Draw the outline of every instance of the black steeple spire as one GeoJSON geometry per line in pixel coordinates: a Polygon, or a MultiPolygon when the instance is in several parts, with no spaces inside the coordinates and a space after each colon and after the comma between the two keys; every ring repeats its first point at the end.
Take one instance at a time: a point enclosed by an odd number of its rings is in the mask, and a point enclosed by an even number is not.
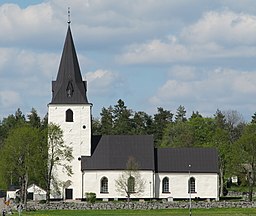
{"type": "Polygon", "coordinates": [[[86,93],[87,90],[86,85],[86,81],[83,81],[82,78],[78,61],[73,40],[70,27],[70,18],[68,24],[68,28],[66,37],[63,50],[56,81],[52,81],[52,99],[51,104],[88,104],[86,93]]]}

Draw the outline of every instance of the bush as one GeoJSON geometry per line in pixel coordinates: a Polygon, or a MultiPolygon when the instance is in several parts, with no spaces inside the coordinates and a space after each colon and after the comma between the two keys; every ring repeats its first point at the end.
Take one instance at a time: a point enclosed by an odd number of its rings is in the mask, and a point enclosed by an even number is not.
{"type": "Polygon", "coordinates": [[[91,192],[90,193],[86,193],[86,201],[91,203],[95,203],[96,199],[96,194],[91,192]]]}

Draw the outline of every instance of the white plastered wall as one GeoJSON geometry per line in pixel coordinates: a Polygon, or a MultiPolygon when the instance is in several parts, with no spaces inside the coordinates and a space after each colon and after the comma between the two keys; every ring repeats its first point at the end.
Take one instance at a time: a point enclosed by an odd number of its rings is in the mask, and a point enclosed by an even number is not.
{"type": "MultiPolygon", "coordinates": [[[[166,198],[170,197],[177,198],[189,198],[188,187],[189,173],[157,173],[156,176],[156,198],[166,198]],[[162,180],[166,177],[170,178],[169,179],[169,192],[171,193],[162,193],[162,180]]],[[[218,200],[218,174],[214,173],[191,173],[190,176],[195,178],[195,189],[196,193],[191,193],[191,197],[192,199],[196,197],[205,198],[209,198],[218,200]]]]}
{"type": "MultiPolygon", "coordinates": [[[[82,182],[81,175],[81,160],[77,160],[83,156],[91,156],[91,104],[75,104],[73,105],[49,104],[48,109],[48,122],[56,124],[60,126],[63,131],[63,139],[65,144],[72,147],[74,160],[71,163],[72,167],[73,175],[70,177],[63,173],[62,168],[58,167],[56,171],[57,175],[57,178],[63,182],[70,180],[73,183],[67,188],[73,189],[73,199],[82,198],[81,187],[82,182]],[[66,111],[70,108],[73,112],[73,122],[66,122],[66,111]]],[[[60,198],[65,197],[62,194],[60,198]]]]}
{"type": "MultiPolygon", "coordinates": [[[[126,198],[126,194],[120,194],[116,189],[115,181],[119,178],[123,171],[117,171],[119,170],[114,171],[111,170],[107,171],[85,171],[84,174],[84,194],[87,192],[92,192],[96,194],[96,197],[101,199],[106,198],[126,198]],[[101,180],[104,176],[108,178],[108,193],[100,193],[100,184],[101,180]]],[[[154,196],[154,175],[153,171],[139,171],[141,176],[145,182],[144,188],[144,192],[140,194],[133,194],[132,193],[131,198],[153,198],[154,196]]]]}

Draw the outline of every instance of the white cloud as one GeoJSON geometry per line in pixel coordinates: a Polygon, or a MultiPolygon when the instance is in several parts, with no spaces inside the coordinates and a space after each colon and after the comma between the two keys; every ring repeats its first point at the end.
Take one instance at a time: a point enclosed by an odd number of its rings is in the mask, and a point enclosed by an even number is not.
{"type": "Polygon", "coordinates": [[[4,48],[0,48],[0,74],[2,73],[4,68],[7,66],[8,66],[8,64],[10,60],[10,59],[13,55],[14,53],[12,49],[4,48]]]}
{"type": "Polygon", "coordinates": [[[18,41],[20,42],[24,41],[28,42],[32,40],[35,35],[39,36],[41,35],[45,35],[46,29],[51,30],[55,32],[58,28],[58,25],[53,26],[52,23],[54,21],[52,9],[48,3],[43,3],[31,6],[21,10],[21,8],[15,4],[3,4],[0,8],[0,16],[2,28],[2,31],[0,32],[1,44],[11,44],[18,41]]]}
{"type": "Polygon", "coordinates": [[[26,75],[30,75],[34,76],[35,74],[39,74],[47,77],[51,77],[51,75],[56,73],[59,61],[60,54],[56,54],[49,52],[39,53],[31,50],[11,48],[0,48],[0,73],[4,74],[4,76],[14,75],[15,74],[19,76],[26,75]]]}
{"type": "Polygon", "coordinates": [[[189,58],[189,51],[186,47],[181,44],[180,44],[171,38],[167,38],[170,39],[166,41],[158,40],[153,40],[143,44],[134,44],[128,47],[128,52],[123,54],[119,57],[117,57],[117,62],[119,62],[125,64],[129,64],[158,63],[162,63],[179,61],[184,60],[188,60],[189,58]]]}
{"type": "Polygon", "coordinates": [[[122,82],[119,75],[116,73],[110,71],[99,69],[97,71],[91,72],[86,73],[86,80],[88,81],[90,89],[90,91],[97,95],[104,95],[106,96],[115,89],[118,88],[120,88],[122,86],[122,82]]]}
{"type": "Polygon", "coordinates": [[[3,108],[11,108],[9,107],[17,106],[21,101],[20,95],[16,92],[14,91],[10,91],[6,90],[8,91],[0,91],[0,106],[3,108]]]}
{"type": "Polygon", "coordinates": [[[256,44],[256,16],[241,13],[237,13],[226,10],[225,11],[219,12],[211,11],[206,13],[195,23],[185,27],[176,35],[167,35],[166,38],[161,38],[148,41],[141,44],[133,44],[127,47],[127,51],[117,58],[122,64],[142,64],[146,63],[151,64],[159,64],[177,62],[187,62],[196,61],[200,62],[212,58],[223,58],[246,57],[256,56],[256,50],[254,47],[256,44]]]}
{"type": "Polygon", "coordinates": [[[32,96],[37,97],[45,96],[46,95],[50,95],[50,88],[49,88],[51,80],[56,76],[58,68],[59,60],[59,56],[55,54],[51,53],[39,53],[28,50],[22,50],[11,48],[0,48],[0,62],[1,86],[0,91],[15,92],[19,92],[20,97],[24,97],[23,102],[33,104],[33,101],[35,101],[32,96]],[[26,100],[30,100],[29,102],[26,100]]]}
{"type": "Polygon", "coordinates": [[[181,38],[187,42],[194,44],[209,44],[210,42],[214,42],[223,46],[231,45],[240,46],[244,46],[251,45],[256,43],[256,16],[243,13],[236,13],[232,11],[227,10],[220,12],[212,11],[205,13],[201,19],[196,22],[196,23],[184,28],[181,34],[181,38]]]}
{"type": "MultiPolygon", "coordinates": [[[[213,71],[205,71],[205,76],[203,78],[199,76],[195,80],[175,79],[169,79],[160,87],[154,96],[149,99],[150,103],[155,106],[176,107],[181,104],[186,106],[190,110],[199,110],[205,113],[209,114],[209,110],[214,110],[213,106],[215,106],[215,110],[220,107],[224,108],[231,107],[235,108],[239,107],[244,103],[248,103],[249,98],[253,98],[256,93],[256,75],[255,71],[238,71],[225,68],[218,68],[213,71]]],[[[185,74],[187,70],[185,66],[185,74]]]]}
{"type": "Polygon", "coordinates": [[[171,67],[168,72],[168,76],[178,80],[187,80],[187,81],[191,80],[198,79],[198,72],[196,68],[197,67],[186,66],[180,65],[176,65],[172,67],[171,67]]]}
{"type": "Polygon", "coordinates": [[[255,70],[253,73],[245,72],[242,73],[238,75],[233,78],[233,86],[235,92],[246,95],[247,94],[255,94],[256,92],[256,83],[255,81],[256,77],[255,70]]]}

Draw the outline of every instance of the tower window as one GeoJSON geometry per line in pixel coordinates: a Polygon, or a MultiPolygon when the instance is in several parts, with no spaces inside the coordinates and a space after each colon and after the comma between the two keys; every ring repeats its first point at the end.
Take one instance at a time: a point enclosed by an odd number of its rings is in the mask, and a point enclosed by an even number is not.
{"type": "Polygon", "coordinates": [[[72,83],[72,81],[69,81],[67,87],[66,91],[67,93],[67,97],[72,97],[73,95],[74,89],[72,83]]]}
{"type": "Polygon", "coordinates": [[[73,122],[73,111],[70,109],[69,108],[66,112],[66,122],[73,122]]]}

